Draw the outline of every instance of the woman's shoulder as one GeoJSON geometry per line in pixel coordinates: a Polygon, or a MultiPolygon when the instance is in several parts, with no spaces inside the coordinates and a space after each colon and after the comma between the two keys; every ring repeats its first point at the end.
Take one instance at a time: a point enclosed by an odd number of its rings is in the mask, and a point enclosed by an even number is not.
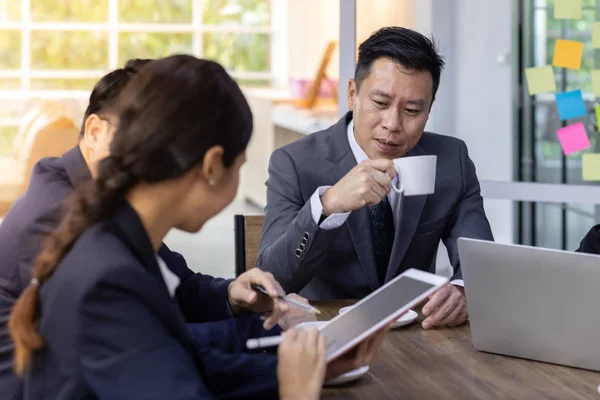
{"type": "Polygon", "coordinates": [[[74,243],[58,264],[50,280],[55,282],[59,285],[77,286],[80,292],[96,285],[103,280],[113,280],[118,281],[132,274],[141,279],[147,272],[142,262],[119,234],[117,229],[109,221],[95,224],[86,229],[83,233],[74,243]]]}

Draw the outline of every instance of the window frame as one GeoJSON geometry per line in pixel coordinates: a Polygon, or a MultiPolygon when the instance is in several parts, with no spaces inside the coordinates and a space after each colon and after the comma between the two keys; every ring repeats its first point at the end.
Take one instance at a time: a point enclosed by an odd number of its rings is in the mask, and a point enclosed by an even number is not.
{"type": "Polygon", "coordinates": [[[0,21],[0,31],[11,30],[21,31],[21,57],[19,69],[0,69],[0,79],[21,79],[21,85],[19,89],[0,90],[0,98],[28,98],[35,97],[46,98],[63,97],[66,92],[70,93],[70,97],[87,97],[89,91],[69,90],[31,90],[32,79],[99,79],[108,71],[119,68],[119,33],[188,33],[192,35],[192,54],[203,57],[203,35],[207,33],[266,34],[269,38],[268,70],[263,72],[250,72],[228,71],[234,78],[247,81],[281,81],[281,77],[274,75],[272,71],[273,35],[276,30],[273,26],[273,20],[282,20],[282,14],[275,17],[271,14],[273,3],[281,0],[270,0],[269,7],[270,25],[263,27],[248,27],[238,24],[211,25],[202,23],[202,0],[192,0],[192,17],[190,23],[132,23],[119,21],[119,0],[108,0],[108,20],[104,22],[39,22],[31,21],[31,0],[21,0],[21,20],[17,22],[0,21]],[[106,32],[108,39],[108,56],[106,70],[98,69],[33,69],[31,63],[31,31],[58,31],[62,32],[83,31],[106,32]]]}

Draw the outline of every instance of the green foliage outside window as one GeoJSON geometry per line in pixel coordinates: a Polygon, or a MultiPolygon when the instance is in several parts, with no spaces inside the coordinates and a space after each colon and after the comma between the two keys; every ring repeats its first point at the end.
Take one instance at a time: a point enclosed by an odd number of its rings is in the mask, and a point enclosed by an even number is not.
{"type": "MultiPolygon", "coordinates": [[[[52,31],[32,30],[31,35],[31,68],[38,70],[62,70],[69,69],[105,71],[108,67],[109,33],[105,31],[52,31]]],[[[270,38],[267,33],[239,33],[218,31],[202,33],[202,51],[204,57],[219,61],[227,68],[235,72],[269,72],[270,38]]],[[[241,26],[255,28],[268,28],[270,24],[269,6],[271,0],[201,0],[201,23],[208,29],[214,26],[241,26]]],[[[121,66],[129,58],[156,58],[175,53],[193,53],[193,33],[133,32],[118,32],[118,61],[121,66]]],[[[192,0],[118,0],[118,16],[120,24],[192,24],[192,0]]],[[[107,23],[109,19],[109,0],[29,0],[31,18],[33,22],[47,23],[56,22],[107,23]]],[[[21,70],[21,30],[0,30],[0,70],[21,70]]],[[[91,90],[97,79],[66,78],[54,79],[33,78],[30,82],[31,90],[91,90]]],[[[21,20],[21,0],[0,0],[0,22],[17,22],[21,20]]],[[[0,126],[0,156],[10,154],[12,138],[18,127],[0,126]]],[[[21,78],[0,78],[0,90],[14,90],[21,88],[21,78]]],[[[240,80],[241,84],[268,86],[268,80],[240,80]]]]}

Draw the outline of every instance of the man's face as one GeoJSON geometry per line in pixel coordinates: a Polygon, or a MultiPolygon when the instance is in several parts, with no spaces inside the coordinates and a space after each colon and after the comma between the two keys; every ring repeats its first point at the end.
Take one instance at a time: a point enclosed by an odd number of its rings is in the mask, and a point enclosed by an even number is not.
{"type": "Polygon", "coordinates": [[[408,69],[386,58],[379,58],[373,62],[369,75],[363,81],[357,94],[355,80],[350,81],[348,91],[349,109],[353,111],[354,131],[355,137],[359,145],[371,159],[392,159],[402,157],[415,146],[422,136],[429,114],[433,99],[433,80],[431,74],[427,71],[417,71],[408,69]]]}

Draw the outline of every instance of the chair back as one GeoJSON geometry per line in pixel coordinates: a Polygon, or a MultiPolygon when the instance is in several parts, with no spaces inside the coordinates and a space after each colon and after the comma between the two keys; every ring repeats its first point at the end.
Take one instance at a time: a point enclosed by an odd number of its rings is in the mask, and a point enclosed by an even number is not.
{"type": "Polygon", "coordinates": [[[19,127],[17,132],[13,139],[12,148],[12,154],[14,158],[18,158],[20,154],[28,133],[31,131],[32,125],[39,117],[43,117],[47,118],[53,115],[67,115],[67,112],[61,104],[55,101],[45,100],[35,101],[31,106],[29,106],[20,120],[19,127]]]}
{"type": "Polygon", "coordinates": [[[59,157],[78,143],[79,139],[79,130],[75,125],[72,119],[62,107],[49,106],[40,112],[31,122],[23,138],[15,157],[15,163],[18,167],[21,176],[19,180],[22,182],[20,193],[24,192],[28,186],[30,177],[34,166],[41,159],[45,157],[59,157]]]}
{"type": "Polygon", "coordinates": [[[258,249],[261,238],[262,229],[264,221],[264,216],[260,215],[249,216],[239,215],[234,215],[235,259],[236,277],[248,270],[255,267],[258,254],[258,249]]]}

